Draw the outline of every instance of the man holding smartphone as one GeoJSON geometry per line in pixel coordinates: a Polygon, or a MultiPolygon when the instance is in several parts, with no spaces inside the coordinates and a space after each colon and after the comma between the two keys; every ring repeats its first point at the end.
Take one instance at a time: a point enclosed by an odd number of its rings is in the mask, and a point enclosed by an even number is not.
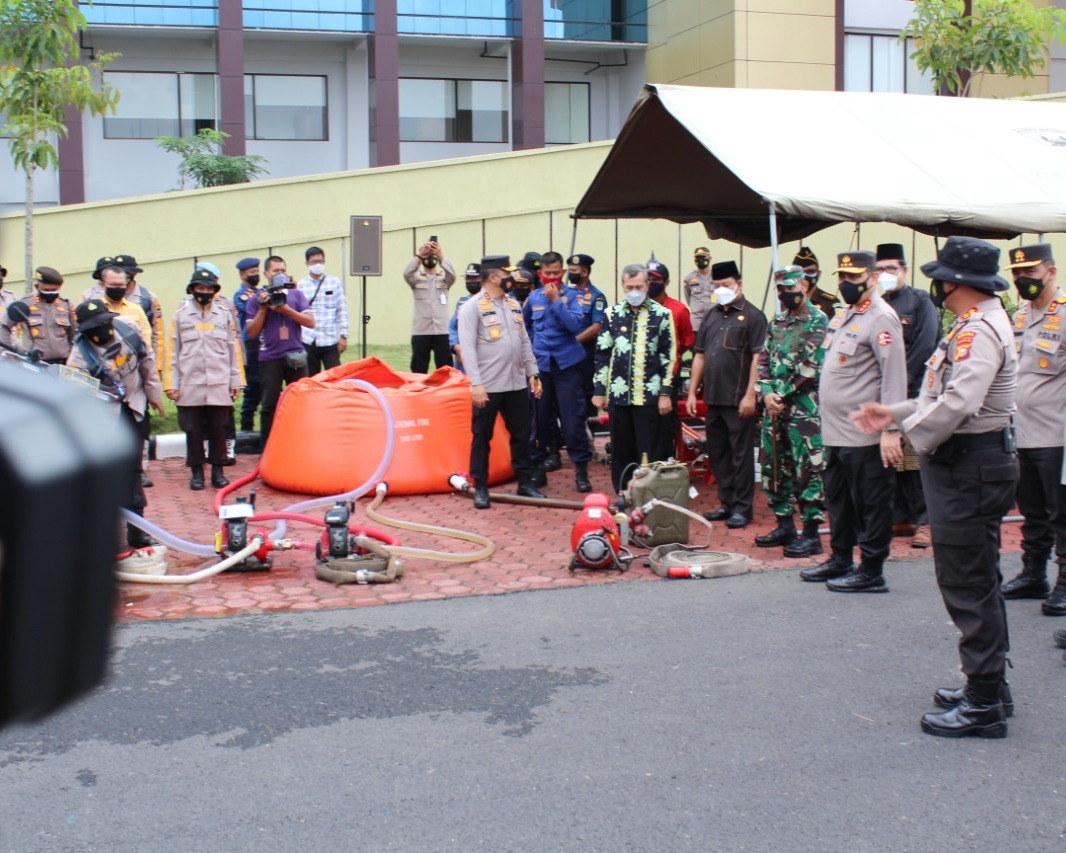
{"type": "Polygon", "coordinates": [[[411,339],[411,373],[428,373],[430,356],[432,353],[436,368],[453,365],[448,339],[449,312],[448,307],[448,291],[456,279],[454,266],[443,254],[436,236],[431,236],[428,242],[421,246],[406,266],[403,275],[412,292],[414,299],[414,308],[411,339]]]}

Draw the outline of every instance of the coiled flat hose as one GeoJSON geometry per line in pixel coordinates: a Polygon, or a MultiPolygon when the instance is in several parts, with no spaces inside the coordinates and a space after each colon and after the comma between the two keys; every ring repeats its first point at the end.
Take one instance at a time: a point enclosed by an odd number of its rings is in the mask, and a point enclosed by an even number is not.
{"type": "Polygon", "coordinates": [[[129,573],[116,570],[116,578],[121,581],[141,583],[160,584],[187,584],[203,580],[218,574],[250,557],[264,544],[261,536],[255,535],[246,547],[218,563],[190,574],[168,575],[156,575],[129,573]]]}
{"type": "Polygon", "coordinates": [[[366,509],[367,517],[376,523],[410,531],[421,532],[467,541],[483,546],[480,551],[455,553],[404,546],[384,546],[385,550],[394,555],[423,558],[438,561],[456,563],[471,563],[486,559],[494,553],[496,545],[493,541],[477,533],[390,518],[376,511],[386,497],[387,491],[385,484],[379,484],[374,499],[366,509]]]}

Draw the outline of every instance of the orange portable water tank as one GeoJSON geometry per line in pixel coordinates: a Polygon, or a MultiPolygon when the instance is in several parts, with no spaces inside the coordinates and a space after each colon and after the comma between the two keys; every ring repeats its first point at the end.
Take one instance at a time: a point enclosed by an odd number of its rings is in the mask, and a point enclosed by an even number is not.
{"type": "MultiPolygon", "coordinates": [[[[381,410],[373,397],[345,380],[358,379],[378,387],[390,405],[395,426],[395,447],[392,461],[384,476],[391,494],[426,494],[452,491],[447,481],[451,474],[468,470],[471,439],[471,400],[469,379],[459,371],[445,366],[428,375],[395,371],[374,357],[338,366],[293,384],[286,389],[276,411],[270,436],[261,458],[260,474],[272,488],[312,495],[340,494],[359,486],[374,472],[386,448],[386,429],[381,410]]],[[[512,477],[508,432],[498,417],[491,448],[489,481],[492,486],[512,477]]]]}

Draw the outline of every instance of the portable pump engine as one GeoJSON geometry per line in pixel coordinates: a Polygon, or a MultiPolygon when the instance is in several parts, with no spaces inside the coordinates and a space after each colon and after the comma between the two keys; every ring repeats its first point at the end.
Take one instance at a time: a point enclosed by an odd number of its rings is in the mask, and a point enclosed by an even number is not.
{"type": "Polygon", "coordinates": [[[571,547],[574,553],[569,567],[571,572],[579,568],[593,570],[626,570],[633,556],[625,546],[618,522],[611,512],[608,497],[602,493],[592,493],[585,498],[584,507],[573,527],[571,537],[571,547]]]}
{"type": "Polygon", "coordinates": [[[326,562],[330,560],[344,560],[357,553],[366,553],[355,545],[355,537],[350,535],[349,526],[352,510],[345,502],[339,501],[327,510],[324,516],[325,528],[320,539],[316,544],[315,552],[318,562],[326,562]]]}
{"type": "MultiPolygon", "coordinates": [[[[249,520],[255,513],[255,490],[252,489],[248,498],[238,496],[234,503],[221,507],[222,530],[218,535],[216,543],[216,551],[221,558],[229,557],[246,548],[249,544],[248,525],[249,520]]],[[[266,546],[232,567],[226,571],[269,571],[272,566],[272,557],[266,546]]],[[[265,528],[262,532],[266,543],[266,533],[265,528]]]]}

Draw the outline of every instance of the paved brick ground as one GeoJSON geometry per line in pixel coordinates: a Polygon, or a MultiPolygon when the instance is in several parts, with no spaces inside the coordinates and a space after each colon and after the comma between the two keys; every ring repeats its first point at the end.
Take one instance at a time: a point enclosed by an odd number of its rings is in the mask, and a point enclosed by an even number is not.
{"type": "MultiPolygon", "coordinates": [[[[569,571],[569,538],[576,511],[496,504],[488,511],[475,511],[469,498],[452,494],[388,498],[379,511],[394,518],[471,530],[492,538],[498,547],[491,558],[474,564],[454,564],[408,559],[406,575],[397,583],[377,585],[336,585],[315,579],[312,554],[300,551],[277,553],[272,571],[257,573],[228,572],[192,585],[120,584],[119,619],[160,619],[369,606],[394,602],[501,593],[532,589],[647,580],[663,582],[641,563],[642,550],[626,573],[569,571]]],[[[148,491],[148,518],[179,536],[199,542],[212,542],[217,525],[212,509],[214,492],[190,492],[181,459],[153,461],[150,473],[156,485],[148,491]]],[[[755,522],[739,532],[714,524],[712,549],[750,555],[753,572],[801,568],[824,559],[794,560],[783,558],[779,549],[759,549],[751,541],[774,526],[763,497],[757,494],[755,522]]],[[[473,549],[468,543],[389,529],[403,544],[457,552],[473,549]]],[[[583,498],[573,488],[573,469],[569,464],[551,476],[545,492],[551,497],[575,500],[583,498]]],[[[279,510],[306,497],[272,490],[259,481],[256,507],[279,510]]],[[[174,552],[171,572],[187,572],[209,565],[210,561],[174,552]]],[[[699,512],[717,507],[713,488],[697,483],[700,493],[690,507],[699,512]]],[[[906,539],[895,539],[892,548],[892,560],[908,559],[929,554],[909,547],[906,539]]],[[[1004,551],[1019,551],[1020,533],[1018,524],[1005,524],[1003,540],[1004,551]]],[[[609,493],[609,472],[603,465],[593,464],[589,470],[595,488],[609,493]]],[[[320,528],[290,523],[288,536],[313,542],[320,528]]],[[[226,473],[232,481],[254,469],[254,458],[243,458],[226,473]]],[[[694,521],[690,527],[693,544],[704,544],[707,529],[694,521]]],[[[357,509],[355,521],[376,527],[357,509]]],[[[513,491],[514,483],[498,487],[500,491],[513,491]]]]}

